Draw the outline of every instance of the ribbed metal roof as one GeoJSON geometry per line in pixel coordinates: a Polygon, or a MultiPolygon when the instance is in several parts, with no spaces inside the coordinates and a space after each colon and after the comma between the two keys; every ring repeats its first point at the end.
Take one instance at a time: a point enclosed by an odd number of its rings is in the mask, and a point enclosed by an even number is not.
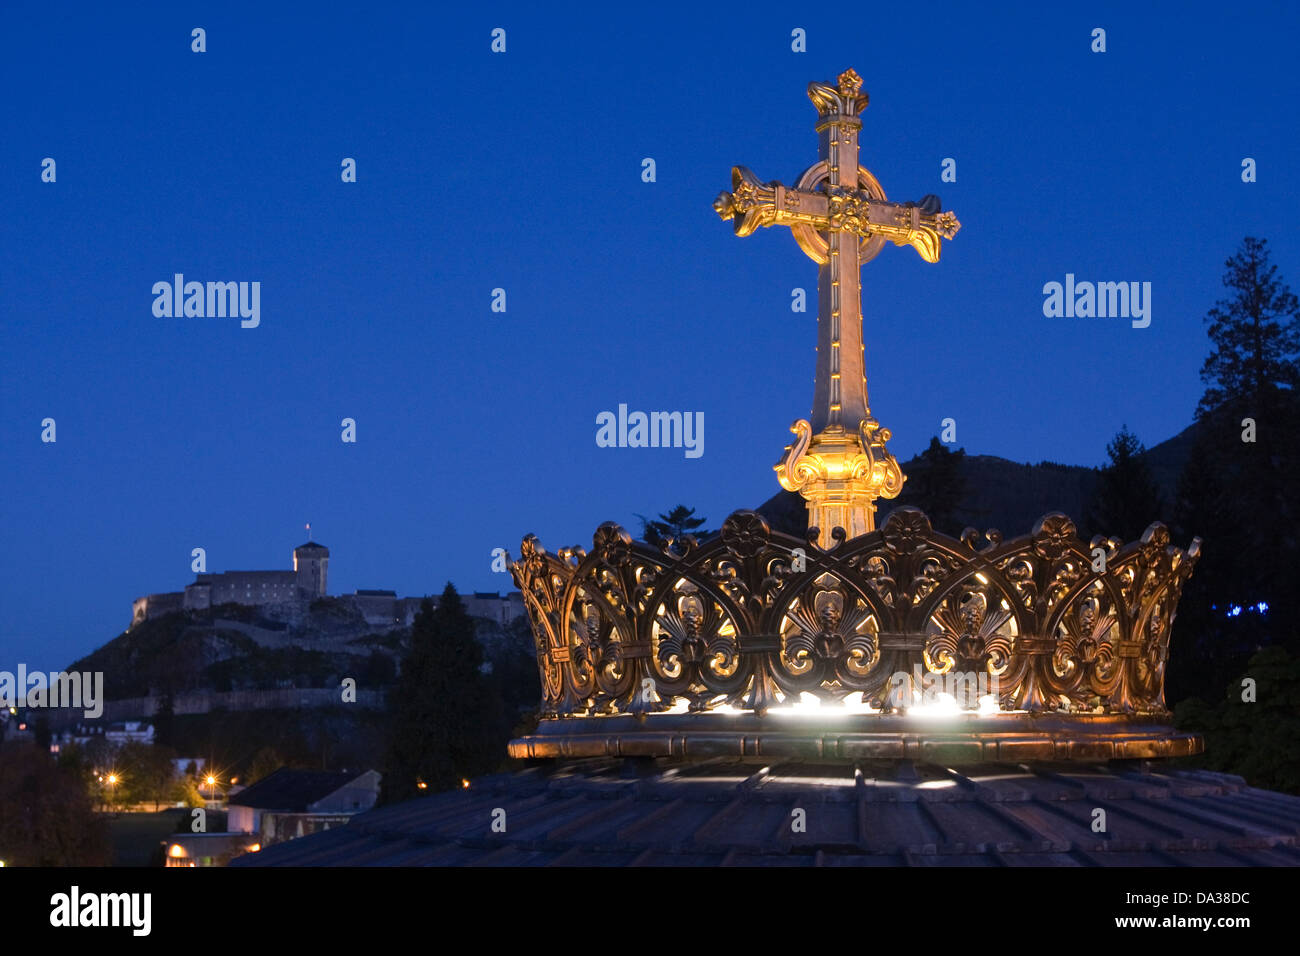
{"type": "Polygon", "coordinates": [[[939,865],[1029,866],[1300,865],[1300,798],[1251,788],[1236,776],[1120,763],[1105,765],[984,765],[954,770],[931,764],[841,761],[810,763],[721,759],[686,763],[606,760],[577,761],[479,779],[467,790],[437,794],[361,814],[343,827],[266,848],[231,865],[361,866],[557,865],[648,866],[928,866],[939,865]],[[1092,832],[1095,808],[1106,810],[1107,833],[1092,832]],[[505,810],[505,833],[492,833],[493,811],[505,810]],[[797,809],[803,809],[807,832],[793,832],[797,809]]]}

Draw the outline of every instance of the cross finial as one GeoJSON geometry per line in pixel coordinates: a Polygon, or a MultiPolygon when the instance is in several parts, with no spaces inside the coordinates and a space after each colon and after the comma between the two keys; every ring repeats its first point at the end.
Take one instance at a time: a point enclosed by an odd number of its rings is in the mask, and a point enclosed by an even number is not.
{"type": "Polygon", "coordinates": [[[856,71],[850,68],[839,75],[837,79],[838,87],[841,93],[847,96],[856,94],[860,91],[863,81],[856,71]]]}

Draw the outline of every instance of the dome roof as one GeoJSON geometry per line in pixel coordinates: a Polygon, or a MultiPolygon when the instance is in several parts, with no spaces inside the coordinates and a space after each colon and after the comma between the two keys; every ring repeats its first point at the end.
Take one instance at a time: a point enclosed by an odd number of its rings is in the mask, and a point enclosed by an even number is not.
{"type": "Polygon", "coordinates": [[[1232,775],[1130,763],[1009,765],[989,764],[953,770],[935,764],[889,761],[784,762],[725,758],[684,763],[644,759],[570,761],[477,780],[470,788],[423,797],[358,815],[348,825],[276,845],[233,861],[235,866],[586,865],[609,866],[810,866],[1056,865],[1077,866],[1220,866],[1300,864],[1300,798],[1254,789],[1232,775]],[[1094,808],[1107,811],[1107,833],[1092,832],[1094,808]],[[492,832],[493,812],[505,810],[505,833],[492,832]],[[803,810],[804,832],[795,832],[796,810],[803,810]]]}

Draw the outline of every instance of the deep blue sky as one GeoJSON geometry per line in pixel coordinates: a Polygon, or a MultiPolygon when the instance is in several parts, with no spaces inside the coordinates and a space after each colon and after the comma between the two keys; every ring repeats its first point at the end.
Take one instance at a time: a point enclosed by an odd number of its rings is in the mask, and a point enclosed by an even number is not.
{"type": "Polygon", "coordinates": [[[1207,343],[1202,316],[1221,293],[1222,264],[1247,233],[1268,238],[1283,275],[1298,286],[1296,5],[1219,4],[1105,5],[869,4],[853,10],[860,25],[827,25],[809,4],[607,5],[584,12],[497,5],[372,4],[294,15],[242,4],[10,5],[0,13],[0,69],[5,105],[0,170],[0,667],[60,668],[122,630],[134,596],[185,585],[193,546],[206,547],[210,570],[286,568],[307,520],[332,551],[331,592],[387,586],[403,594],[512,587],[490,571],[490,551],[534,530],[548,547],[587,542],[597,524],[690,503],[715,526],[733,509],[755,506],[777,490],[772,465],[811,399],[816,321],[789,311],[791,288],[815,290],[816,270],[784,229],[738,240],[709,206],[736,163],[789,184],[817,155],[807,86],[855,66],[870,94],[861,155],[893,200],[938,192],[964,225],[936,266],[891,245],[863,273],[871,404],[901,461],[922,449],[950,415],[968,452],[1093,465],[1124,422],[1151,446],[1190,423],[1207,343]],[[151,286],[178,271],[192,279],[261,281],[261,327],[247,331],[232,319],[154,318],[151,286]],[[1143,331],[1120,319],[1045,319],[1041,286],[1070,272],[1082,279],[1153,283],[1153,323],[1143,331]],[[623,401],[633,409],[704,411],[705,454],[595,447],[595,416],[623,401]],[[359,183],[340,182],[341,158],[357,158],[359,183]],[[208,53],[189,52],[192,27],[207,29],[208,53]],[[358,444],[339,441],[344,416],[358,420],[358,444]],[[790,52],[791,28],[808,30],[808,53],[790,52]],[[958,182],[940,183],[942,158],[958,160],[958,182]],[[507,314],[489,311],[492,288],[507,289],[507,314]],[[58,443],[41,444],[40,421],[56,418],[58,443]],[[1244,156],[1258,160],[1258,183],[1240,182],[1244,156]],[[507,53],[491,54],[489,32],[507,29],[507,53]],[[1090,52],[1090,31],[1106,28],[1108,52],[1090,52]],[[57,183],[40,182],[40,161],[57,159],[57,183]],[[641,182],[642,158],[656,159],[658,182],[641,182]]]}

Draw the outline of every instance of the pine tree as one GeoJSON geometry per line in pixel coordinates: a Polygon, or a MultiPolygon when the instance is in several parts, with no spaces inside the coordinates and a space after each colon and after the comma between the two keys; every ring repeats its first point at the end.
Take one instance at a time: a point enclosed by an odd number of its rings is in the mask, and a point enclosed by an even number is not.
{"type": "Polygon", "coordinates": [[[156,745],[171,747],[176,746],[176,723],[174,709],[174,699],[172,694],[168,692],[163,694],[155,712],[152,721],[155,731],[154,741],[156,745]]]}
{"type": "Polygon", "coordinates": [[[1087,524],[1092,533],[1129,541],[1137,539],[1152,522],[1162,518],[1163,502],[1157,485],[1143,457],[1146,449],[1125,424],[1107,446],[1108,464],[1098,471],[1098,479],[1088,511],[1087,524]]]}
{"type": "Polygon", "coordinates": [[[680,504],[667,513],[658,515],[658,520],[650,520],[641,515],[637,515],[642,525],[642,539],[653,546],[661,546],[669,537],[679,543],[688,533],[702,539],[708,532],[699,530],[707,519],[694,517],[695,509],[680,504]]]}
{"type": "Polygon", "coordinates": [[[475,635],[475,626],[455,588],[449,582],[436,607],[426,598],[413,623],[410,648],[403,661],[400,678],[390,697],[390,742],[383,779],[383,802],[392,802],[460,786],[461,780],[487,772],[503,762],[506,739],[500,699],[483,672],[483,654],[475,635]]]}
{"type": "Polygon", "coordinates": [[[1236,293],[1229,298],[1219,300],[1206,316],[1213,349],[1203,365],[1201,376],[1207,387],[1198,407],[1198,418],[1225,407],[1266,412],[1283,391],[1290,392],[1300,387],[1300,301],[1277,276],[1277,267],[1269,262],[1268,242],[1248,236],[1236,254],[1226,261],[1223,285],[1236,293]]]}
{"type": "Polygon", "coordinates": [[[1175,623],[1169,676],[1169,700],[1193,693],[1208,699],[1217,696],[1223,673],[1239,673],[1255,650],[1277,642],[1295,648],[1300,631],[1293,572],[1300,557],[1296,534],[1299,460],[1294,437],[1300,433],[1300,304],[1270,263],[1266,242],[1248,237],[1227,263],[1223,283],[1233,295],[1217,302],[1206,316],[1212,348],[1201,372],[1206,389],[1197,409],[1197,440],[1180,479],[1174,522],[1184,542],[1194,535],[1203,538],[1203,553],[1195,573],[1186,586],[1175,623]]]}

